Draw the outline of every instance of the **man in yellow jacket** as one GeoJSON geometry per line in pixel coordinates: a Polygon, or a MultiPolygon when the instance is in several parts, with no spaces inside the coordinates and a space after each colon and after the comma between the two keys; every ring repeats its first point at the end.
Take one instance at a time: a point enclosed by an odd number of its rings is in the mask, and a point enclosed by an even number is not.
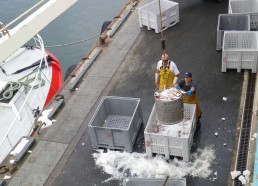
{"type": "Polygon", "coordinates": [[[173,61],[169,60],[169,56],[166,54],[162,54],[161,59],[162,60],[158,61],[156,70],[155,75],[155,87],[158,88],[158,86],[160,90],[163,89],[169,88],[171,87],[177,82],[179,74],[180,73],[176,65],[173,61]]]}
{"type": "Polygon", "coordinates": [[[190,72],[186,72],[184,78],[185,79],[181,79],[176,86],[176,88],[180,90],[181,89],[185,91],[185,95],[183,99],[184,103],[195,104],[196,104],[196,111],[197,127],[200,127],[201,125],[200,120],[202,113],[200,107],[199,101],[196,92],[196,85],[193,83],[192,78],[192,73],[190,72]]]}

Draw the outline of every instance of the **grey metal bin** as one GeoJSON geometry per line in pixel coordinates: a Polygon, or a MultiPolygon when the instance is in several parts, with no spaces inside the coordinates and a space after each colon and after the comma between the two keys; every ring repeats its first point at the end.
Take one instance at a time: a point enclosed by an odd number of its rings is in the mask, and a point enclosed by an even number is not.
{"type": "MultiPolygon", "coordinates": [[[[164,185],[165,179],[166,178],[125,178],[123,182],[123,186],[160,186],[164,185]]],[[[166,183],[166,186],[186,186],[186,179],[184,178],[169,178],[166,183]]]]}
{"type": "Polygon", "coordinates": [[[221,14],[218,16],[217,35],[217,41],[216,50],[221,50],[223,45],[223,41],[224,31],[250,31],[250,15],[246,14],[221,14]]]}
{"type": "Polygon", "coordinates": [[[133,146],[134,144],[141,125],[143,123],[142,114],[140,106],[140,99],[138,98],[121,97],[109,96],[104,96],[98,106],[89,124],[89,130],[93,146],[95,149],[102,148],[125,150],[129,152],[133,152],[133,146]]]}

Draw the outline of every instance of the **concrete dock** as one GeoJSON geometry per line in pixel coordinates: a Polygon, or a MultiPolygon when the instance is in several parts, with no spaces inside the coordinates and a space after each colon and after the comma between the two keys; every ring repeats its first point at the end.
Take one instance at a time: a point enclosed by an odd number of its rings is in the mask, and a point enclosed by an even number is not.
{"type": "MultiPolygon", "coordinates": [[[[59,92],[65,99],[65,105],[55,118],[56,122],[49,128],[37,136],[37,143],[27,157],[24,163],[18,166],[18,169],[9,181],[7,179],[8,185],[14,186],[43,185],[47,186],[54,185],[58,186],[65,185],[120,185],[121,181],[114,180],[107,182],[102,182],[111,177],[96,166],[92,156],[94,152],[88,130],[88,124],[102,97],[106,95],[140,98],[142,109],[144,126],[140,130],[135,151],[144,152],[143,130],[147,122],[154,103],[154,74],[157,62],[162,54],[161,43],[161,35],[144,27],[140,29],[138,20],[137,7],[149,2],[151,0],[141,0],[136,7],[129,6],[124,10],[130,9],[130,13],[113,36],[107,38],[105,44],[95,47],[89,55],[80,62],[74,77],[70,77],[59,92]],[[97,57],[76,86],[76,90],[70,92],[69,88],[91,59],[97,53],[97,57]]],[[[180,9],[180,22],[163,32],[166,43],[165,51],[176,64],[180,72],[181,79],[185,71],[191,71],[193,75],[193,80],[197,85],[197,90],[203,114],[201,120],[202,126],[195,134],[192,152],[211,145],[215,150],[216,161],[212,164],[212,170],[218,174],[215,180],[196,177],[187,177],[187,185],[212,185],[231,185],[230,171],[234,168],[232,159],[236,154],[233,149],[239,133],[247,84],[249,73],[244,71],[238,73],[234,70],[229,70],[225,73],[221,73],[221,52],[216,51],[216,33],[218,14],[227,13],[228,1],[218,3],[202,0],[195,0],[191,1],[178,1],[180,9]],[[227,97],[227,102],[223,101],[222,97],[227,97]],[[214,136],[215,131],[219,133],[218,137],[214,136]],[[226,118],[225,122],[220,120],[226,118]]],[[[252,161],[248,165],[249,171],[254,170],[252,161]]],[[[254,105],[258,105],[256,95],[254,105]]],[[[54,99],[49,108],[56,103],[54,99]]],[[[256,126],[255,118],[252,123],[256,126]]],[[[257,130],[254,126],[252,133],[257,130]]],[[[255,145],[256,139],[251,146],[255,145]]]]}

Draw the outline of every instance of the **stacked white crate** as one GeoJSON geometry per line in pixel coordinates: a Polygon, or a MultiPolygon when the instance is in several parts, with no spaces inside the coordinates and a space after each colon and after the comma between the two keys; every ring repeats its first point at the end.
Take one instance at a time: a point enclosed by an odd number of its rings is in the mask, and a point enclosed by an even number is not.
{"type": "Polygon", "coordinates": [[[224,32],[227,31],[250,31],[250,15],[244,14],[221,14],[218,16],[217,35],[217,39],[216,50],[222,50],[224,32]]]}
{"type": "Polygon", "coordinates": [[[250,15],[250,26],[251,30],[257,30],[258,28],[258,1],[256,0],[229,0],[228,11],[229,14],[232,14],[245,13],[250,15]]]}
{"type": "MultiPolygon", "coordinates": [[[[158,122],[156,118],[156,112],[155,103],[154,105],[148,121],[144,132],[145,142],[146,151],[146,155],[150,157],[154,154],[153,153],[165,155],[165,159],[169,159],[170,154],[172,156],[176,156],[183,157],[183,161],[189,162],[190,151],[193,140],[194,133],[196,129],[196,105],[194,104],[188,104],[184,103],[184,120],[189,120],[189,133],[183,136],[177,137],[159,134],[158,132],[155,132],[155,126],[156,128],[158,122]]],[[[182,125],[184,121],[181,122],[173,125],[182,125]]]]}
{"type": "Polygon", "coordinates": [[[179,22],[179,4],[175,2],[167,0],[160,0],[161,13],[161,16],[160,13],[159,4],[159,0],[155,0],[138,8],[138,12],[139,20],[140,27],[147,26],[148,30],[153,29],[155,29],[155,32],[158,33],[174,25],[179,22]],[[162,29],[161,26],[161,20],[162,22],[162,29]]]}
{"type": "Polygon", "coordinates": [[[257,36],[257,32],[247,31],[226,31],[224,34],[222,53],[222,72],[226,72],[227,69],[237,69],[237,72],[240,72],[242,68],[243,69],[251,69],[253,74],[257,72],[257,57],[258,51],[257,36]]]}

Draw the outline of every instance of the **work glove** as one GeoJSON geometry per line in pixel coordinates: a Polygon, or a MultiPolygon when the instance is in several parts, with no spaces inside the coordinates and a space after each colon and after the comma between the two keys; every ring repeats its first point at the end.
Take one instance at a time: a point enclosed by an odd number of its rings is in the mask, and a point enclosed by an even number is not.
{"type": "Polygon", "coordinates": [[[191,90],[187,91],[186,90],[186,95],[189,96],[191,96],[192,92],[191,90]]]}
{"type": "Polygon", "coordinates": [[[178,90],[182,89],[178,86],[174,87],[178,90]]]}

